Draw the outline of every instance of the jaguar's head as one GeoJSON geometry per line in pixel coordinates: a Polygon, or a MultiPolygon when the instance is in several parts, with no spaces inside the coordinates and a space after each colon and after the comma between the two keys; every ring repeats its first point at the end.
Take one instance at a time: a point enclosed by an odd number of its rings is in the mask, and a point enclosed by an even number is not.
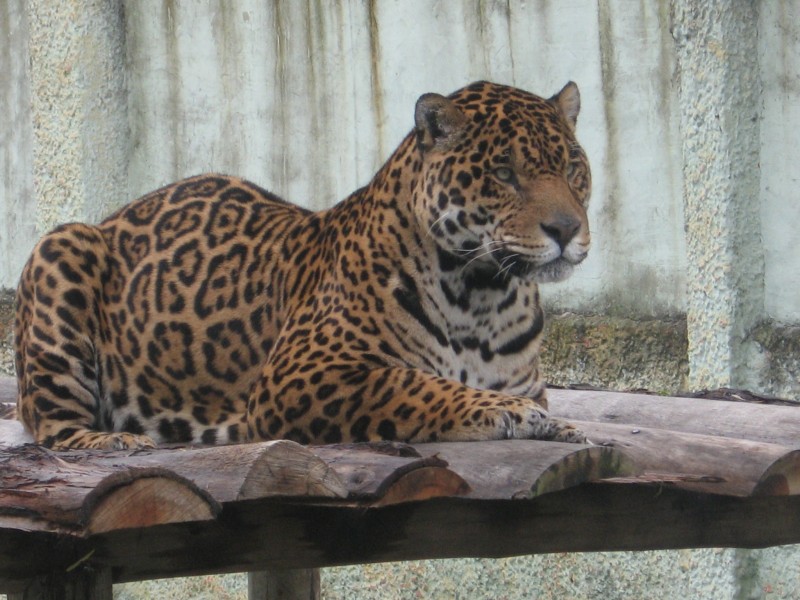
{"type": "Polygon", "coordinates": [[[542,282],[563,280],[588,255],[590,234],[586,211],[591,189],[591,177],[587,157],[575,137],[575,126],[580,107],[578,86],[571,82],[551,98],[545,99],[515,88],[479,81],[447,97],[428,93],[419,98],[415,112],[417,148],[421,156],[422,178],[414,193],[414,208],[418,219],[442,250],[473,266],[505,276],[515,276],[542,282]]]}

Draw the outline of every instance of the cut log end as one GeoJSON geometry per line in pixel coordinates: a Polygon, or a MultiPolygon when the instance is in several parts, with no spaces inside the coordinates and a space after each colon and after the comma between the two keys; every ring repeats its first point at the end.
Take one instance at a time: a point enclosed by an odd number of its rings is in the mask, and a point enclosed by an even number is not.
{"type": "Polygon", "coordinates": [[[775,461],[764,473],[755,486],[752,495],[757,496],[800,495],[800,450],[794,450],[775,461]]]}
{"type": "Polygon", "coordinates": [[[533,485],[530,490],[520,490],[514,498],[533,498],[543,494],[555,492],[584,483],[616,477],[622,477],[631,476],[639,473],[639,469],[634,462],[629,459],[626,454],[610,447],[596,446],[582,448],[566,455],[546,468],[533,485]]]}
{"type": "Polygon", "coordinates": [[[93,534],[122,529],[147,527],[162,524],[210,520],[216,517],[221,508],[217,502],[191,482],[180,477],[171,472],[159,469],[131,469],[108,477],[87,497],[84,506],[86,533],[93,534]]]}
{"type": "Polygon", "coordinates": [[[415,469],[403,475],[387,488],[375,506],[386,506],[405,502],[422,501],[438,497],[463,496],[469,493],[470,487],[465,480],[455,473],[444,467],[429,466],[415,469]]]}
{"type": "Polygon", "coordinates": [[[348,493],[346,487],[337,473],[326,463],[302,445],[286,440],[279,440],[274,442],[265,443],[260,454],[253,462],[243,482],[238,494],[237,500],[253,499],[271,496],[337,497],[344,498],[348,493]]]}

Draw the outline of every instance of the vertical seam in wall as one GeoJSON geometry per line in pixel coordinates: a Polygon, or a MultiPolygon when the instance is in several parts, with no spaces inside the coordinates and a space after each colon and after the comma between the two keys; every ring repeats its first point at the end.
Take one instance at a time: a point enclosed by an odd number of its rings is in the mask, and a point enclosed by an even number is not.
{"type": "MultiPolygon", "coordinates": [[[[736,193],[741,196],[750,192],[754,197],[740,197],[735,213],[737,217],[734,245],[736,287],[737,301],[733,311],[735,326],[732,330],[733,374],[732,383],[737,386],[746,385],[748,365],[747,344],[753,332],[765,316],[765,270],[764,247],[761,241],[762,224],[761,207],[761,129],[760,125],[764,112],[763,80],[758,58],[760,27],[760,7],[758,2],[751,6],[755,12],[752,19],[744,19],[751,27],[751,42],[744,54],[751,57],[754,83],[757,87],[753,94],[752,103],[742,107],[739,119],[752,120],[755,128],[749,141],[752,161],[745,160],[738,173],[740,180],[736,193]],[[757,224],[757,233],[747,228],[748,216],[757,224]],[[749,262],[751,271],[745,270],[749,262]]],[[[736,136],[745,129],[735,126],[736,136]]],[[[736,78],[736,73],[731,73],[731,78],[736,78]]]]}
{"type": "Polygon", "coordinates": [[[375,111],[376,119],[376,129],[378,137],[378,147],[381,156],[386,156],[389,152],[384,146],[384,135],[383,131],[385,119],[383,101],[383,93],[380,72],[380,52],[379,29],[376,12],[376,0],[369,0],[367,7],[368,9],[368,28],[369,32],[371,80],[372,100],[375,111]]]}
{"type": "Polygon", "coordinates": [[[286,63],[287,51],[285,44],[288,38],[283,23],[284,13],[281,0],[273,0],[273,16],[275,27],[275,53],[276,57],[275,72],[275,87],[278,91],[277,114],[277,119],[273,122],[278,130],[278,138],[284,148],[280,155],[279,188],[283,190],[289,189],[287,134],[288,134],[287,121],[289,117],[287,92],[288,76],[288,71],[286,63]]]}
{"type": "MultiPolygon", "coordinates": [[[[169,101],[174,115],[182,114],[181,107],[182,103],[181,92],[182,88],[181,63],[178,53],[180,48],[177,39],[177,27],[175,21],[175,4],[173,0],[167,0],[164,5],[167,29],[167,59],[169,71],[169,101]]],[[[182,162],[180,145],[173,142],[169,150],[171,158],[171,169],[170,178],[175,179],[178,175],[178,169],[182,162]]],[[[180,132],[175,132],[173,140],[184,139],[180,132]]]]}
{"type": "Polygon", "coordinates": [[[513,31],[512,24],[512,9],[511,0],[506,0],[506,24],[508,40],[509,55],[509,59],[511,71],[511,84],[516,86],[516,72],[513,47],[514,48],[512,32],[513,31]]]}
{"type": "Polygon", "coordinates": [[[124,156],[122,189],[118,190],[120,202],[128,201],[130,186],[130,168],[133,152],[133,134],[131,125],[130,106],[130,76],[128,41],[128,28],[126,7],[124,2],[119,2],[120,33],[122,46],[120,55],[122,62],[119,66],[123,71],[121,98],[122,105],[121,110],[125,112],[122,120],[126,137],[124,156]]]}
{"type": "MultiPolygon", "coordinates": [[[[606,152],[604,167],[607,178],[607,186],[603,211],[606,217],[605,222],[606,228],[605,237],[610,240],[621,240],[621,234],[618,230],[619,223],[617,198],[620,184],[618,127],[615,110],[616,106],[616,79],[612,15],[608,0],[599,0],[598,5],[598,33],[601,75],[603,110],[607,133],[606,152]]],[[[616,270],[611,258],[607,260],[606,270],[612,272],[616,270]]],[[[611,252],[608,257],[615,257],[615,253],[611,252]]],[[[610,307],[599,307],[603,310],[610,307]]]]}
{"type": "MultiPolygon", "coordinates": [[[[328,102],[323,93],[318,78],[323,76],[324,69],[317,70],[316,60],[323,60],[325,45],[323,39],[319,45],[323,52],[318,51],[315,26],[319,27],[321,39],[324,26],[321,22],[323,13],[318,0],[308,2],[305,8],[305,25],[309,67],[306,71],[310,98],[310,114],[312,139],[319,140],[324,134],[320,122],[320,113],[328,102]]],[[[309,174],[313,172],[319,173],[327,170],[327,162],[323,156],[325,149],[322,144],[314,143],[311,147],[311,161],[305,167],[309,174]]],[[[310,178],[312,186],[309,190],[310,196],[309,200],[313,207],[323,197],[326,189],[330,190],[331,186],[327,179],[327,175],[318,175],[310,178]],[[325,177],[325,182],[321,189],[317,188],[322,177],[325,177]]]]}

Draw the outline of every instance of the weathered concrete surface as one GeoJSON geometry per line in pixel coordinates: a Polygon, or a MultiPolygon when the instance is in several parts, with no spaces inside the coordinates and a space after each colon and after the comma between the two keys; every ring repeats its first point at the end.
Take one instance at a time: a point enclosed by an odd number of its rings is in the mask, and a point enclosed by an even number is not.
{"type": "Polygon", "coordinates": [[[28,59],[28,29],[25,8],[26,0],[8,0],[0,3],[0,192],[0,288],[15,285],[19,277],[19,272],[31,248],[32,240],[36,238],[36,206],[33,181],[33,172],[30,166],[33,159],[33,140],[31,122],[28,59]]]}
{"type": "MultiPolygon", "coordinates": [[[[306,207],[323,208],[366,183],[412,125],[414,101],[426,91],[447,93],[477,78],[496,79],[549,96],[571,78],[579,83],[583,98],[579,134],[595,166],[595,192],[592,210],[595,244],[591,257],[572,281],[551,291],[551,299],[559,309],[651,317],[684,312],[684,256],[676,91],[672,83],[674,64],[666,4],[601,3],[602,12],[592,0],[570,0],[554,5],[520,1],[441,4],[433,1],[312,3],[263,1],[166,3],[156,0],[116,3],[93,0],[78,12],[76,2],[51,3],[37,0],[30,5],[31,52],[19,44],[12,49],[23,65],[30,61],[36,182],[33,198],[40,230],[64,220],[99,218],[121,203],[179,177],[210,170],[239,173],[306,207]]],[[[0,285],[13,286],[23,260],[17,255],[0,285]]],[[[25,237],[20,244],[27,254],[36,236],[25,237]]]]}
{"type": "Polygon", "coordinates": [[[14,375],[13,356],[13,333],[14,311],[14,294],[7,290],[0,290],[0,375],[14,375]]]}
{"type": "Polygon", "coordinates": [[[765,317],[781,323],[800,323],[800,254],[797,250],[797,227],[800,222],[800,146],[797,133],[800,128],[800,0],[781,0],[759,3],[759,60],[761,72],[763,111],[760,127],[761,137],[760,167],[761,227],[765,260],[765,317]]]}
{"type": "Polygon", "coordinates": [[[757,201],[759,186],[759,120],[761,83],[759,77],[757,45],[758,3],[716,0],[703,3],[684,1],[674,3],[673,33],[677,50],[681,96],[681,118],[687,251],[687,321],[689,341],[690,388],[736,386],[743,367],[742,344],[746,331],[756,324],[763,313],[764,260],[760,236],[760,213],[757,201]]]}
{"type": "MultiPolygon", "coordinates": [[[[125,51],[122,6],[118,3],[105,0],[70,0],[59,2],[48,0],[30,0],[26,2],[29,42],[31,111],[34,143],[33,170],[37,226],[40,234],[61,223],[75,220],[96,221],[127,200],[128,131],[125,80],[125,51]]],[[[29,245],[36,240],[22,239],[22,243],[29,245]]]]}
{"type": "Polygon", "coordinates": [[[675,394],[686,389],[688,371],[686,325],[684,320],[636,320],[617,317],[562,314],[547,319],[545,327],[545,339],[542,352],[542,369],[549,384],[561,386],[583,384],[605,389],[627,390],[644,389],[655,392],[675,394]]]}
{"type": "Polygon", "coordinates": [[[745,370],[741,386],[748,390],[768,389],[773,396],[800,401],[800,325],[784,326],[774,322],[766,322],[758,325],[750,331],[745,348],[746,354],[745,359],[747,366],[745,370]]]}

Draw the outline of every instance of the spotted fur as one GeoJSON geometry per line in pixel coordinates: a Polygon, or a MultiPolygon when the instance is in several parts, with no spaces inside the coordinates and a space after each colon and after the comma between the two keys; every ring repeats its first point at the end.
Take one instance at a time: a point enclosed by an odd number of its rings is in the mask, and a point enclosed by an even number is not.
{"type": "Polygon", "coordinates": [[[181,181],[132,202],[97,226],[68,223],[40,240],[22,274],[17,296],[16,349],[20,418],[39,443],[54,448],[138,448],[164,442],[224,443],[281,437],[313,444],[386,439],[412,441],[530,438],[584,442],[583,434],[567,423],[548,416],[538,356],[543,320],[537,283],[563,279],[587,255],[590,239],[586,211],[590,190],[589,164],[573,133],[580,105],[577,87],[570,83],[550,100],[504,86],[480,81],[445,97],[427,93],[416,102],[415,127],[370,183],[329,210],[314,213],[292,205],[247,181],[210,174],[181,181]]]}

